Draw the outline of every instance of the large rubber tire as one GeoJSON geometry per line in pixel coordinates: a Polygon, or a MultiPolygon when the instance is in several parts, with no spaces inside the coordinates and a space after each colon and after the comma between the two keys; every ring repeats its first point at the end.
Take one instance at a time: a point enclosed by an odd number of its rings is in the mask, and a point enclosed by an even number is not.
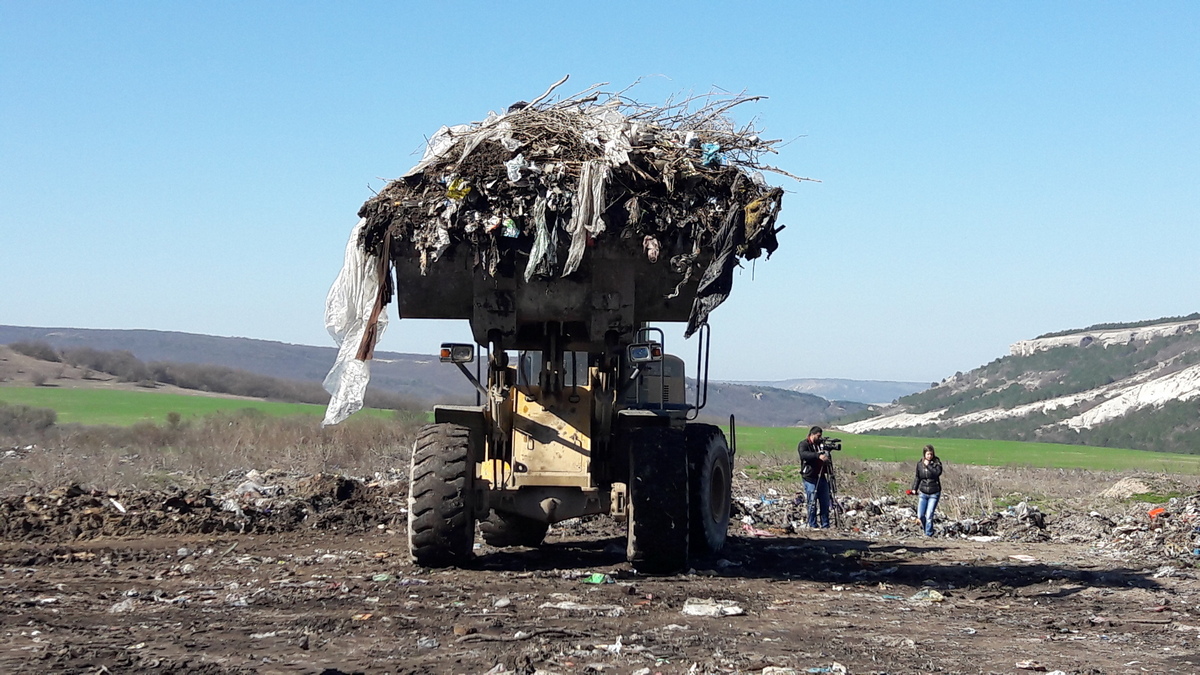
{"type": "Polygon", "coordinates": [[[649,574],[671,574],[687,569],[689,527],[687,461],[683,430],[663,427],[636,429],[629,434],[629,451],[630,463],[627,559],[637,571],[649,574]]]}
{"type": "Polygon", "coordinates": [[[725,436],[721,429],[713,425],[696,423],[686,425],[685,432],[688,461],[690,515],[690,551],[693,556],[702,557],[718,554],[724,547],[729,526],[731,509],[731,456],[725,436]]]}
{"type": "Polygon", "coordinates": [[[536,547],[541,545],[548,531],[549,523],[532,519],[521,515],[492,511],[488,518],[480,523],[479,530],[483,539],[488,545],[496,547],[506,547],[517,546],[536,547]]]}
{"type": "Polygon", "coordinates": [[[427,425],[419,429],[412,454],[409,500],[409,552],[415,564],[430,567],[449,567],[467,564],[473,556],[474,520],[472,507],[473,467],[470,449],[470,430],[463,426],[443,423],[427,425]]]}

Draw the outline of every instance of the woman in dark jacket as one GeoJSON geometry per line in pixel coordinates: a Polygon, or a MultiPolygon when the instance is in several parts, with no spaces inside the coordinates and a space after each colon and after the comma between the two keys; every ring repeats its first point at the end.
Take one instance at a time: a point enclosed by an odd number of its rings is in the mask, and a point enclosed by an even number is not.
{"type": "Polygon", "coordinates": [[[925,445],[923,452],[923,459],[916,465],[915,478],[911,492],[916,492],[919,496],[917,512],[926,536],[932,536],[933,528],[934,514],[940,499],[941,487],[940,478],[943,468],[940,459],[936,456],[933,445],[925,445]]]}

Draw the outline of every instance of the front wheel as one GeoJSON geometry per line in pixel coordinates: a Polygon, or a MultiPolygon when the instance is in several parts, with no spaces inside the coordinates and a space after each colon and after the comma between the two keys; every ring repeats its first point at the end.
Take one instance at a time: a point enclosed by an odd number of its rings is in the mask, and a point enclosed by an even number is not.
{"type": "Polygon", "coordinates": [[[653,574],[670,574],[687,568],[689,525],[687,456],[682,430],[663,427],[650,427],[633,430],[629,438],[630,463],[627,559],[638,572],[653,574]]]}
{"type": "Polygon", "coordinates": [[[474,539],[474,517],[471,503],[473,470],[470,448],[470,430],[460,425],[443,423],[426,425],[418,431],[411,459],[408,525],[410,555],[415,563],[428,567],[446,567],[466,564],[471,559],[474,539]]]}
{"type": "Polygon", "coordinates": [[[731,457],[724,433],[717,426],[696,423],[687,425],[685,431],[688,463],[690,512],[690,539],[691,553],[696,556],[718,555],[724,546],[730,521],[731,501],[731,457]]]}

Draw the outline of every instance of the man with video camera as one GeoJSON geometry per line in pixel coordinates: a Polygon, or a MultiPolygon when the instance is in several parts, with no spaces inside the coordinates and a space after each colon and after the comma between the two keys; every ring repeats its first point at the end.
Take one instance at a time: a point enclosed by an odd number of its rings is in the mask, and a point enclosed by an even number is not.
{"type": "Polygon", "coordinates": [[[818,426],[813,426],[804,440],[799,443],[798,450],[801,462],[801,474],[804,482],[808,528],[817,528],[818,510],[820,518],[820,528],[827,529],[830,525],[832,464],[828,449],[822,438],[823,430],[818,426]]]}

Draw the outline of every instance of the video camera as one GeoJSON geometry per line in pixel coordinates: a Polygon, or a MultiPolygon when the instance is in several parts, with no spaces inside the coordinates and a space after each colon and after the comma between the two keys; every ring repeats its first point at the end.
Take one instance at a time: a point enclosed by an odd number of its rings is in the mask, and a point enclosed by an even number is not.
{"type": "Polygon", "coordinates": [[[823,438],[820,443],[819,449],[824,452],[834,451],[838,451],[842,449],[842,440],[838,438],[823,438]]]}

